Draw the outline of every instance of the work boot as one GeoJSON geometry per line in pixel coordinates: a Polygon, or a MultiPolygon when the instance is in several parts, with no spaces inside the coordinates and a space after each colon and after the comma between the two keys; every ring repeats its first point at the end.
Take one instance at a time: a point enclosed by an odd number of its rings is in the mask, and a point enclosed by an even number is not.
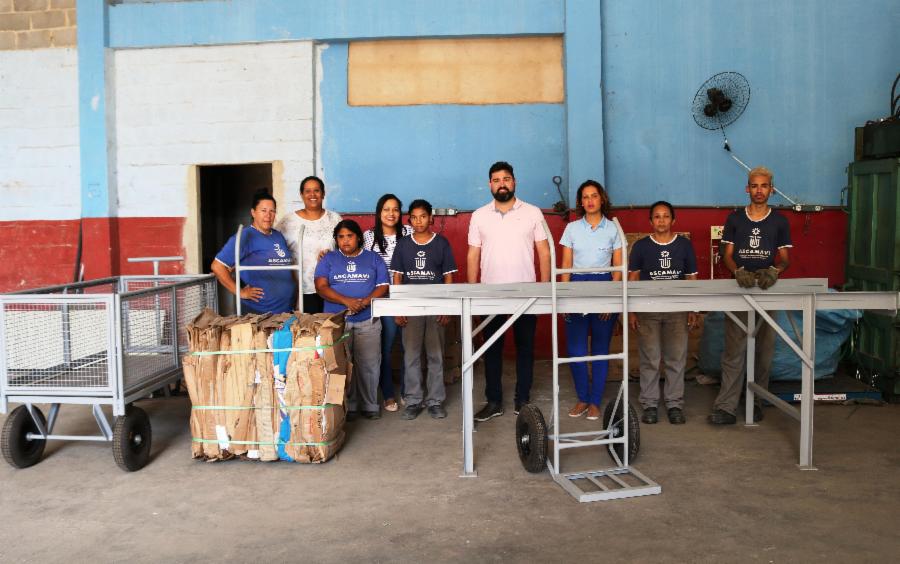
{"type": "Polygon", "coordinates": [[[715,425],[731,425],[736,423],[736,416],[719,409],[715,409],[707,418],[708,423],[715,425]]]}
{"type": "Polygon", "coordinates": [[[641,420],[644,424],[656,424],[658,421],[658,411],[657,407],[647,407],[643,409],[643,414],[641,420]]]}
{"type": "Polygon", "coordinates": [[[407,405],[401,414],[401,419],[406,420],[414,420],[420,414],[424,407],[420,402],[416,404],[411,404],[407,405]]]}
{"type": "Polygon", "coordinates": [[[667,410],[668,419],[670,424],[684,424],[686,421],[682,409],[678,407],[672,407],[667,410]]]}

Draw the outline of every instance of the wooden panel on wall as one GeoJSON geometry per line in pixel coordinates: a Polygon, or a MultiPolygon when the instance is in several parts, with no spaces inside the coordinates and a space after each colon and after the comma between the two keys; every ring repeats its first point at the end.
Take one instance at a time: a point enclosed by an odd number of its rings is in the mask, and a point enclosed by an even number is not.
{"type": "Polygon", "coordinates": [[[505,38],[392,40],[351,42],[349,46],[348,67],[348,104],[352,106],[391,106],[437,104],[471,104],[563,103],[564,97],[563,42],[561,36],[505,38]]]}

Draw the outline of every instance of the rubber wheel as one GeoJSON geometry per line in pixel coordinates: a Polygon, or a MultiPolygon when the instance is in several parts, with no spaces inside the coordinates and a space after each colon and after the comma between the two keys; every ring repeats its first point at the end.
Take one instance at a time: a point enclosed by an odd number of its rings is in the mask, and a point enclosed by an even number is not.
{"type": "MultiPolygon", "coordinates": [[[[27,434],[40,432],[26,406],[22,405],[13,410],[4,423],[0,443],[3,457],[7,463],[16,468],[27,468],[39,462],[42,457],[46,443],[46,439],[28,439],[27,434]]],[[[46,420],[42,412],[36,407],[31,408],[46,430],[46,420]]]]}
{"type": "Polygon", "coordinates": [[[525,470],[531,473],[538,473],[544,470],[546,464],[547,448],[547,427],[540,410],[533,404],[525,404],[521,409],[516,421],[516,441],[519,458],[525,470]]]}
{"type": "Polygon", "coordinates": [[[131,472],[139,470],[148,464],[152,438],[150,421],[145,411],[135,406],[127,406],[126,415],[116,418],[113,430],[113,453],[116,464],[123,470],[131,472]]]}
{"type": "MultiPolygon", "coordinates": [[[[629,435],[627,443],[629,448],[629,464],[635,459],[639,451],[640,445],[640,435],[639,420],[636,412],[633,407],[629,404],[628,413],[628,427],[629,435]]],[[[604,428],[611,430],[610,438],[617,438],[622,436],[624,427],[623,406],[621,400],[620,402],[613,421],[613,407],[614,401],[606,406],[603,418],[604,428]]],[[[624,463],[624,445],[620,443],[607,445],[611,456],[614,452],[624,463]]]]}

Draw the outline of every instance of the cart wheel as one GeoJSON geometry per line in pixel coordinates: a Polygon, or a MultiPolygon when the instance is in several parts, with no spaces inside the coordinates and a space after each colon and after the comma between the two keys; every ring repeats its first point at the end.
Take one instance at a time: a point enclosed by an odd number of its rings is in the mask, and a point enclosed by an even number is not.
{"type": "MultiPolygon", "coordinates": [[[[610,438],[617,438],[622,436],[624,424],[623,409],[622,402],[620,401],[613,421],[613,402],[606,405],[603,420],[605,429],[611,429],[610,438]]],[[[636,412],[630,404],[628,410],[628,424],[629,436],[627,441],[629,448],[629,462],[633,461],[639,452],[640,444],[640,439],[639,420],[636,412]]],[[[615,452],[620,460],[624,461],[624,445],[620,443],[608,445],[609,453],[615,452]]]]}
{"type": "MultiPolygon", "coordinates": [[[[32,466],[40,461],[46,444],[46,439],[28,439],[27,434],[32,433],[38,433],[39,429],[25,405],[21,405],[12,411],[4,424],[0,441],[2,445],[2,454],[7,463],[16,468],[26,468],[32,466]]],[[[31,407],[34,413],[46,428],[46,420],[39,408],[31,407]]]]}
{"type": "Polygon", "coordinates": [[[148,463],[151,444],[151,427],[149,418],[143,409],[133,406],[128,406],[125,415],[116,419],[113,431],[113,452],[116,464],[124,471],[138,471],[148,463]]]}
{"type": "Polygon", "coordinates": [[[534,404],[525,404],[516,419],[516,438],[518,454],[524,468],[531,473],[539,473],[545,468],[547,452],[547,428],[541,412],[534,404]]]}

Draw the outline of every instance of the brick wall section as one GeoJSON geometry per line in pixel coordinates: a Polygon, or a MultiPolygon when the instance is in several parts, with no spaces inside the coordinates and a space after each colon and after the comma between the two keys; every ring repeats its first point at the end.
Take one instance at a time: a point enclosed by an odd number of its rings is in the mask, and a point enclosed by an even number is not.
{"type": "Polygon", "coordinates": [[[0,0],[0,50],[20,50],[56,47],[71,47],[76,45],[76,0],[0,0]]]}

